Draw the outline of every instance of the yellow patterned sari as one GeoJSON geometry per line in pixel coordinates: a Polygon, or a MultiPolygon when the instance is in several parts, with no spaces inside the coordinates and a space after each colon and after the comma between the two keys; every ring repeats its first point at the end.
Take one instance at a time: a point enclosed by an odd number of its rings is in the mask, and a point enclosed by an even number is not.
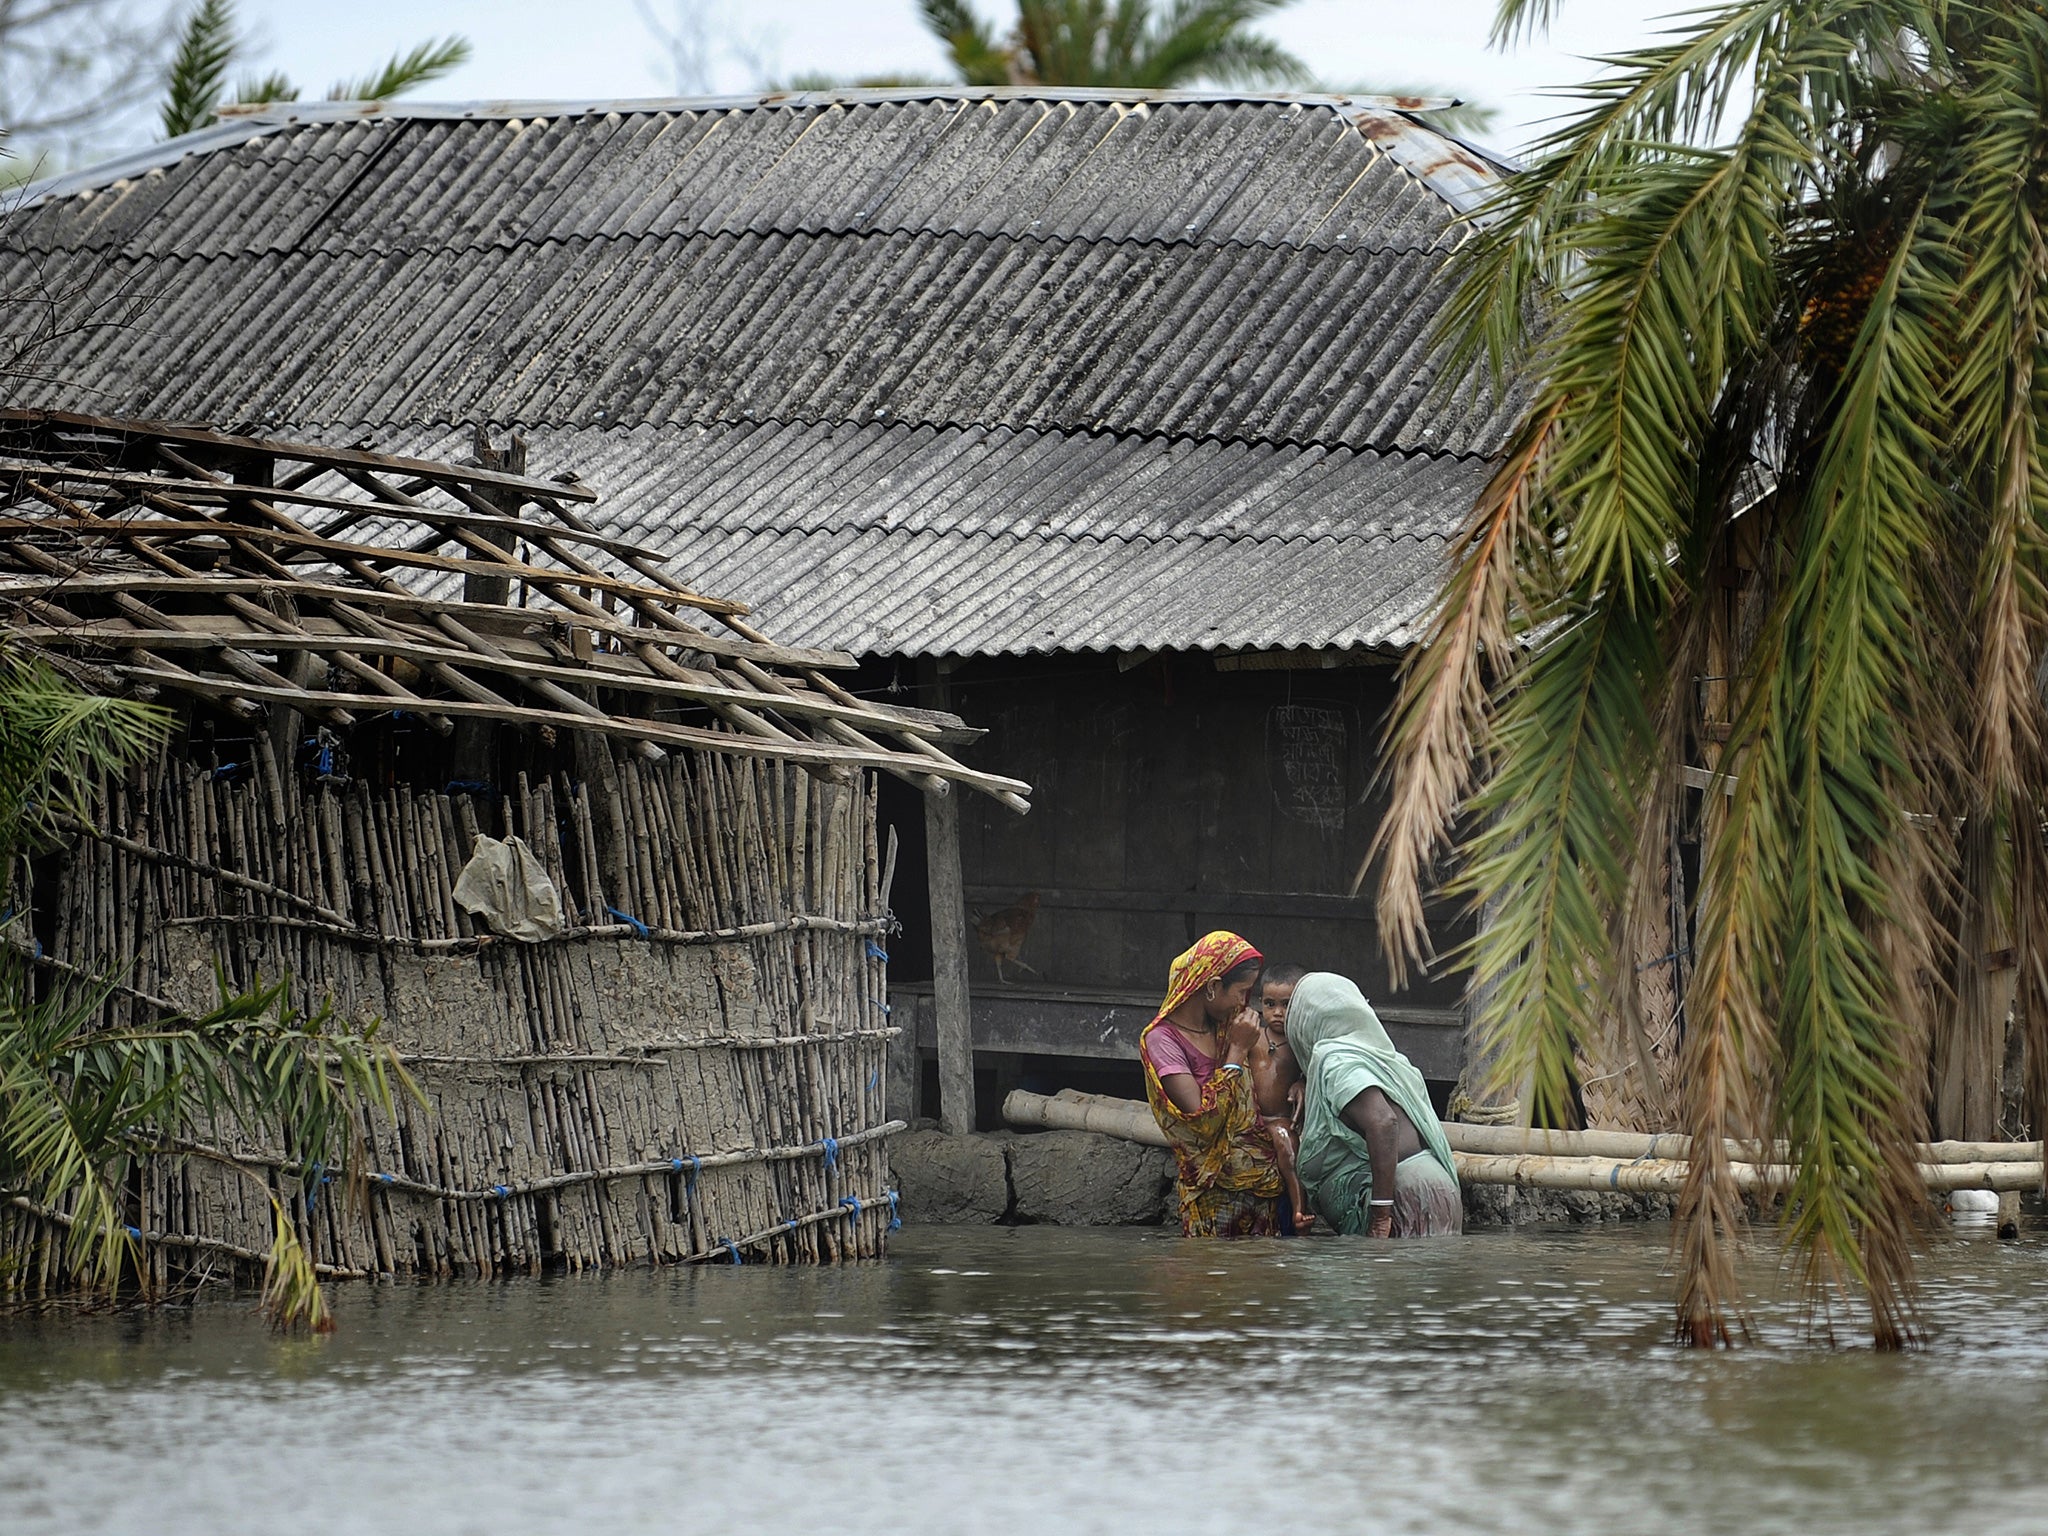
{"type": "Polygon", "coordinates": [[[1248,1072],[1219,1065],[1200,1083],[1201,1103],[1195,1114],[1184,1114],[1166,1095],[1145,1043],[1154,1030],[1170,1027],[1165,1018],[1202,988],[1249,961],[1261,959],[1258,951],[1237,935],[1222,931],[1209,934],[1173,962],[1166,997],[1139,1040],[1148,1102],[1175,1155],[1182,1233],[1191,1236],[1271,1236],[1279,1234],[1278,1200],[1282,1184],[1269,1137],[1256,1110],[1248,1072]]]}

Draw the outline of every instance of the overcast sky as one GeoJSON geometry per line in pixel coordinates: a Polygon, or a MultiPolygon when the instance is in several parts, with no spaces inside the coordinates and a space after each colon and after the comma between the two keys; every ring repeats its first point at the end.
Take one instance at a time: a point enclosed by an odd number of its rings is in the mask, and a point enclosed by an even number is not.
{"type": "MultiPolygon", "coordinates": [[[[675,72],[633,0],[352,0],[344,5],[296,0],[241,0],[240,14],[261,45],[259,66],[285,70],[312,96],[429,35],[460,32],[474,44],[473,62],[420,95],[437,100],[621,98],[674,94],[675,72]]],[[[1509,150],[1527,143],[1533,124],[1560,109],[1541,92],[1579,82],[1594,72],[1586,58],[1649,40],[1676,0],[1563,0],[1560,22],[1545,42],[1500,53],[1486,48],[1493,0],[1300,0],[1263,27],[1332,85],[1439,86],[1493,105],[1503,114],[1490,138],[1509,150]]],[[[673,25],[681,3],[706,47],[699,76],[715,91],[738,92],[809,71],[849,76],[908,72],[949,79],[942,53],[919,24],[915,0],[645,0],[658,16],[673,25]]],[[[976,1],[993,18],[1004,14],[996,0],[976,1]]]]}

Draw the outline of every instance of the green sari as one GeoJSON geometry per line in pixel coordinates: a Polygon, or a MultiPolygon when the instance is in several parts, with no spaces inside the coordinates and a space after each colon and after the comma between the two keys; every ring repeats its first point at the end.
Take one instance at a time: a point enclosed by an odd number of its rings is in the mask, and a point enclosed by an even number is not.
{"type": "Polygon", "coordinates": [[[1394,1046],[1367,1000],[1353,982],[1331,973],[1312,973],[1298,982],[1288,1008],[1285,1031],[1306,1076],[1305,1122],[1297,1154],[1297,1172],[1316,1214],[1341,1234],[1367,1231],[1374,1181],[1366,1140],[1341,1117],[1343,1109],[1368,1088],[1377,1087],[1413,1122],[1424,1148],[1401,1162],[1395,1172],[1394,1236],[1420,1236],[1462,1232],[1462,1204],[1453,1157],[1419,1071],[1394,1046]]]}

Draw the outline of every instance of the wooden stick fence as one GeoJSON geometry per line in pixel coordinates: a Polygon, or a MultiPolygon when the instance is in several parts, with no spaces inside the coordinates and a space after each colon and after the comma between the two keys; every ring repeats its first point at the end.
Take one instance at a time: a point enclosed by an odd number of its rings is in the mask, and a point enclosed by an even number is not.
{"type": "MultiPolygon", "coordinates": [[[[57,878],[56,945],[73,970],[128,976],[106,1005],[110,1024],[128,1023],[136,993],[196,1009],[214,1001],[216,963],[232,987],[287,974],[302,1005],[330,996],[345,1015],[379,1018],[429,1100],[364,1124],[364,1199],[303,1198],[281,1155],[226,1148],[285,1197],[317,1262],[333,1272],[469,1273],[727,1257],[812,1262],[878,1255],[891,1219],[882,1082],[888,1038],[872,779],[841,786],[781,763],[691,753],[650,764],[601,741],[584,742],[577,767],[494,795],[310,782],[261,750],[227,776],[175,757],[104,789],[90,832],[73,842],[57,878]],[[451,895],[476,833],[524,838],[553,879],[576,928],[545,944],[490,940],[451,895]]],[[[206,1157],[165,1157],[147,1176],[133,1223],[156,1250],[255,1261],[267,1245],[268,1202],[259,1187],[206,1157]]],[[[0,1212],[0,1251],[16,1256],[15,1285],[61,1284],[43,1212],[0,1212]]]]}

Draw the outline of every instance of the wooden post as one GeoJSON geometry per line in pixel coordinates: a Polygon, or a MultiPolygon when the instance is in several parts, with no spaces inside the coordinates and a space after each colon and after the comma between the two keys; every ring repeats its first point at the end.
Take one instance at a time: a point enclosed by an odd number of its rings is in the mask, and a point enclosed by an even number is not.
{"type": "MultiPolygon", "coordinates": [[[[488,471],[524,476],[526,470],[528,445],[523,437],[513,434],[502,451],[493,446],[484,428],[477,427],[473,449],[480,467],[488,471]]],[[[464,577],[464,601],[505,605],[511,602],[511,578],[470,574],[464,577]]],[[[481,488],[479,494],[507,517],[518,518],[524,503],[518,492],[481,488]]],[[[516,553],[517,536],[508,530],[487,529],[478,531],[479,538],[510,554],[516,553]]]]}
{"type": "MultiPolygon", "coordinates": [[[[960,813],[957,793],[926,793],[925,799],[928,881],[933,953],[935,1025],[942,1129],[949,1134],[968,1134],[975,1129],[974,1082],[970,994],[965,929],[966,912],[960,850],[960,813]]],[[[927,706],[943,710],[947,705],[947,688],[940,662],[935,659],[920,664],[927,683],[927,706]]]]}
{"type": "Polygon", "coordinates": [[[931,1006],[930,999],[918,997],[898,1002],[892,1020],[902,1031],[889,1041],[887,1053],[887,1089],[885,1106],[888,1118],[914,1122],[922,1113],[922,1057],[919,1043],[924,1019],[931,1006]]]}
{"type": "Polygon", "coordinates": [[[1935,1132],[1940,1139],[1988,1141],[1998,1133],[2007,1023],[2013,1004],[2017,972],[1996,903],[1997,842],[1988,808],[1981,808],[1967,820],[1962,832],[1963,871],[1958,884],[1959,910],[1956,922],[1952,1001],[1934,1040],[1935,1132]]]}
{"type": "Polygon", "coordinates": [[[927,794],[925,802],[934,974],[934,1000],[942,1127],[948,1134],[967,1134],[974,1130],[974,1094],[971,1008],[965,930],[965,903],[960,857],[958,796],[927,794]]]}
{"type": "MultiPolygon", "coordinates": [[[[1472,1119],[1485,1123],[1527,1124],[1529,1119],[1528,1084],[1518,1084],[1512,1093],[1502,1094],[1493,1080],[1496,1075],[1496,1055],[1485,1050],[1476,1030],[1476,1020],[1491,992],[1474,985],[1467,992],[1462,1070],[1451,1100],[1449,1115],[1450,1120],[1472,1119]]],[[[1498,921],[1504,898],[1497,896],[1483,905],[1476,921],[1482,932],[1498,921]]]]}
{"type": "MultiPolygon", "coordinates": [[[[488,720],[468,719],[457,722],[453,738],[454,776],[459,781],[493,783],[494,725],[488,720]]],[[[526,469],[527,444],[524,438],[514,433],[501,452],[493,446],[483,427],[476,428],[473,452],[484,470],[523,475],[526,469]]],[[[463,589],[463,601],[507,606],[512,600],[510,577],[465,574],[463,589]]],[[[479,493],[507,517],[518,517],[523,504],[517,492],[484,489],[479,493]]],[[[516,552],[517,538],[508,530],[479,530],[479,537],[511,554],[516,552]]]]}

